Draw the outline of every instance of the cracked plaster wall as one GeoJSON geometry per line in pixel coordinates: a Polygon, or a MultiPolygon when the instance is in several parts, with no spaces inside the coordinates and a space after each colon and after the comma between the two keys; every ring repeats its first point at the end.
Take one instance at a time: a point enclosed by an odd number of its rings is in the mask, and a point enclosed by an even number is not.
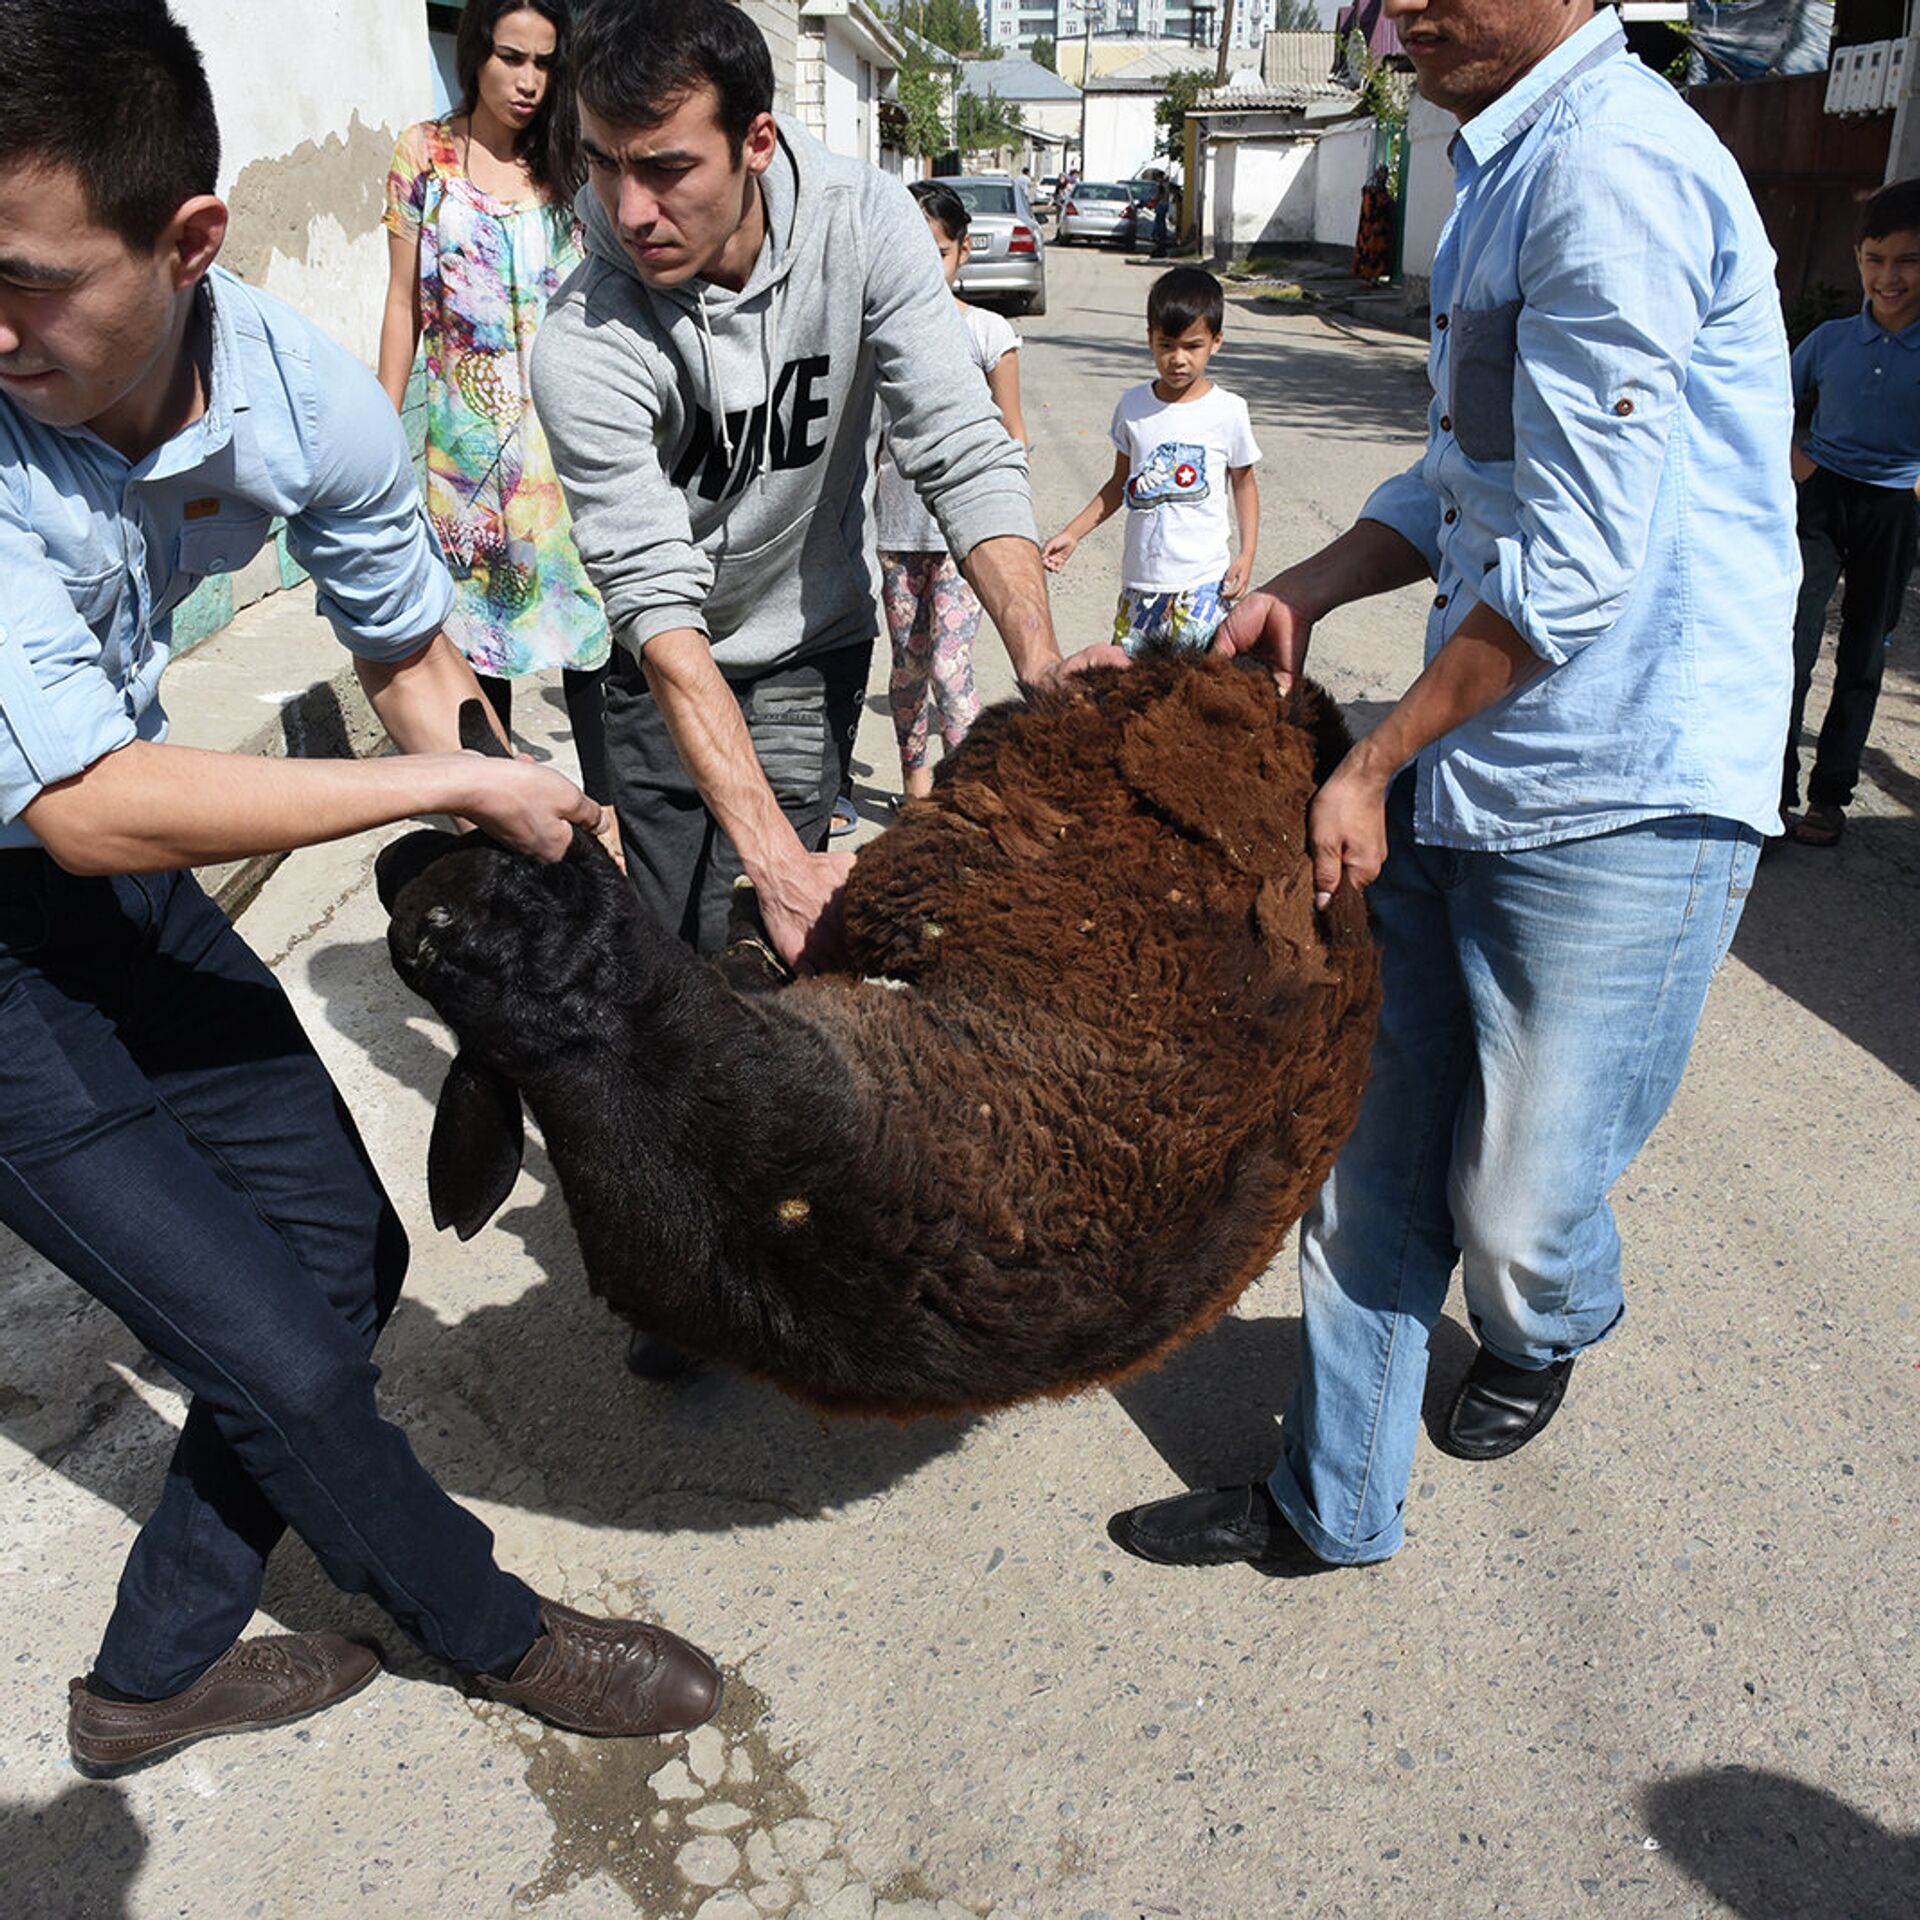
{"type": "Polygon", "coordinates": [[[223,145],[221,187],[234,215],[222,262],[250,282],[282,297],[370,365],[376,357],[380,314],[387,281],[387,247],[380,223],[387,165],[399,130],[433,111],[433,87],[423,0],[174,0],[175,9],[202,49],[219,114],[223,145]]]}

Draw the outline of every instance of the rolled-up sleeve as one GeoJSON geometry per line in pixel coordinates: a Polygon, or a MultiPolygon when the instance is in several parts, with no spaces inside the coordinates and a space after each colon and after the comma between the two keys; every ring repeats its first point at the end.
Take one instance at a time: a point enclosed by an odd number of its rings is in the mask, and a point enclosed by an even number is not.
{"type": "Polygon", "coordinates": [[[0,607],[0,824],[12,823],[44,788],[75,775],[135,737],[135,725],[120,694],[102,667],[100,642],[79,615],[41,540],[18,519],[11,505],[0,496],[0,577],[7,585],[0,607]]]}
{"type": "Polygon", "coordinates": [[[453,586],[421,500],[401,421],[367,369],[329,344],[314,360],[316,402],[314,486],[305,508],[287,518],[287,547],[316,583],[318,608],[350,651],[373,660],[405,659],[440,630],[453,604],[453,586]]]}
{"type": "Polygon", "coordinates": [[[1793,351],[1790,360],[1792,393],[1796,409],[1802,410],[1810,408],[1816,396],[1819,380],[1820,341],[1824,329],[1817,328],[1800,341],[1793,351]]]}
{"type": "Polygon", "coordinates": [[[1497,540],[1493,567],[1478,592],[1545,660],[1558,664],[1610,630],[1625,604],[1645,557],[1691,351],[1724,269],[1717,212],[1699,169],[1682,165],[1657,139],[1612,127],[1571,133],[1539,174],[1519,262],[1521,293],[1514,389],[1514,486],[1518,531],[1497,540]]]}
{"type": "Polygon", "coordinates": [[[1437,575],[1440,565],[1439,537],[1442,511],[1438,497],[1425,478],[1422,462],[1376,486],[1356,517],[1384,524],[1405,538],[1425,559],[1429,573],[1437,575]]]}

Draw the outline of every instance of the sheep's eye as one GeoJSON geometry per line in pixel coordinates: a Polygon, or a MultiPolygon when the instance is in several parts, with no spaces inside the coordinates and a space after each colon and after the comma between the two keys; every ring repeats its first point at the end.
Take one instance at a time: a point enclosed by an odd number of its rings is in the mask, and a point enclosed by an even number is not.
{"type": "Polygon", "coordinates": [[[444,929],[452,925],[455,917],[453,910],[445,905],[437,905],[428,909],[424,916],[425,924],[435,929],[444,929]]]}

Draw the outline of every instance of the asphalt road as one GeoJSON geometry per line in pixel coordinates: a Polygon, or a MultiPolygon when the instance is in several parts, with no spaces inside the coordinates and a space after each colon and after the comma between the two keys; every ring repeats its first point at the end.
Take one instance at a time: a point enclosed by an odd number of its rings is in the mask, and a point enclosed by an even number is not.
{"type": "MultiPolygon", "coordinates": [[[[717,1651],[730,1685],[718,1727],[687,1740],[595,1745],[468,1701],[390,1631],[391,1675],[300,1730],[210,1743],[124,1784],[84,1784],[64,1758],[64,1679],[87,1665],[126,1543],[155,1494],[179,1399],[118,1325],[13,1243],[0,1241],[0,1588],[16,1652],[0,1669],[0,1905],[22,1915],[807,1916],[809,1920],[1567,1914],[1851,1920],[1913,1913],[1920,1858],[1914,1596],[1920,1584],[1920,1268],[1912,1193],[1920,1141],[1915,909],[1920,877],[1920,696],[1900,670],[1890,677],[1867,793],[1839,850],[1770,856],[1672,1114],[1618,1190],[1631,1310],[1541,1442],[1507,1463],[1473,1467],[1420,1447],[1406,1551],[1385,1567],[1298,1582],[1143,1567],[1109,1547],[1102,1522],[1114,1507],[1268,1466],[1298,1339],[1290,1250],[1220,1328],[1126,1389],[971,1422],[827,1426],[770,1392],[716,1372],[674,1387],[629,1378],[619,1328],[586,1297],[561,1204],[539,1150],[497,1223],[465,1248],[432,1233],[423,1202],[426,1133],[448,1043],[387,970],[366,841],[294,857],[245,916],[338,1077],[415,1237],[414,1279],[382,1350],[384,1402],[431,1466],[495,1528],[504,1560],[575,1603],[646,1610],[717,1651]]],[[[1264,451],[1262,562],[1276,566],[1345,525],[1373,483],[1415,457],[1424,409],[1418,345],[1235,293],[1219,379],[1248,396],[1264,451]]],[[[1020,324],[1035,482],[1047,531],[1064,523],[1110,468],[1105,420],[1121,386],[1144,376],[1145,265],[1056,250],[1050,315],[1020,324]]],[[[1415,670],[1424,597],[1413,590],[1325,623],[1315,667],[1363,719],[1415,670]]],[[[280,1625],[381,1629],[291,1545],[273,1565],[267,1612],[280,1625]]],[[[1058,586],[1060,624],[1071,645],[1105,635],[1120,534],[1089,539],[1058,586]]],[[[876,823],[897,782],[879,672],[860,742],[859,796],[876,823]]],[[[1471,1338],[1452,1322],[1436,1338],[1437,1389],[1465,1367],[1471,1338]]],[[[983,638],[982,679],[1005,692],[1005,656],[983,638]]],[[[558,691],[521,709],[547,735],[558,691]]]]}

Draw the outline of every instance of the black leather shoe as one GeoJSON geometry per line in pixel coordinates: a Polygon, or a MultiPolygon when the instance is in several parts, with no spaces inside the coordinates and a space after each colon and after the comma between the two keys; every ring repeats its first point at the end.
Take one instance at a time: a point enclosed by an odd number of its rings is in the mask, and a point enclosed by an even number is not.
{"type": "Polygon", "coordinates": [[[1575,1362],[1571,1358],[1537,1370],[1515,1367],[1481,1348],[1455,1398],[1439,1443],[1445,1451],[1463,1459],[1488,1460],[1504,1457],[1524,1446],[1547,1426],[1563,1400],[1575,1362]]]}
{"type": "Polygon", "coordinates": [[[1206,1566],[1245,1561],[1271,1573],[1307,1573],[1321,1570],[1328,1564],[1316,1559],[1282,1514],[1263,1483],[1191,1492],[1116,1513],[1108,1523],[1109,1537],[1127,1552],[1156,1564],[1206,1566]]]}

